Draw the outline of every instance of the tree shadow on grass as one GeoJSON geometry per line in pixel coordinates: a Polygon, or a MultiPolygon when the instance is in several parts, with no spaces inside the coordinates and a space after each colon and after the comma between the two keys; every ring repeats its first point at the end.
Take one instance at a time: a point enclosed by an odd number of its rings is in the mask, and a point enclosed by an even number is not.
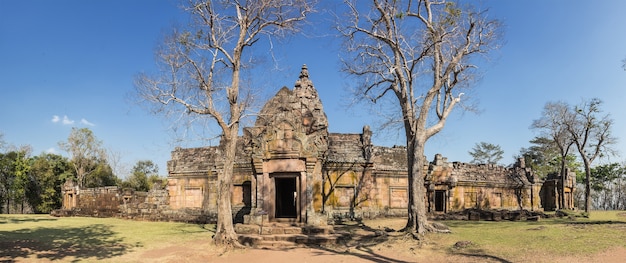
{"type": "Polygon", "coordinates": [[[30,222],[51,221],[55,221],[59,219],[53,218],[48,218],[28,217],[4,217],[0,216],[0,224],[5,224],[9,223],[10,224],[16,224],[30,222]]]}
{"type": "Polygon", "coordinates": [[[111,230],[111,226],[100,224],[82,227],[46,228],[22,229],[15,231],[0,231],[0,261],[5,262],[14,262],[22,258],[27,258],[33,255],[38,259],[55,260],[69,260],[78,261],[86,259],[91,259],[100,260],[119,256],[131,251],[132,246],[128,244],[124,244],[122,238],[117,237],[115,232],[111,230]]]}

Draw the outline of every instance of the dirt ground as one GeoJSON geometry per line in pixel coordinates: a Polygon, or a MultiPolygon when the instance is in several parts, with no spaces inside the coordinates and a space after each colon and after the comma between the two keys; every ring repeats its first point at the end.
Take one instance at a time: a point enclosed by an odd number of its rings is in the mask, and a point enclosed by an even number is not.
{"type": "MultiPolygon", "coordinates": [[[[146,262],[186,262],[247,263],[254,262],[263,263],[292,262],[301,263],[334,262],[352,263],[365,262],[387,262],[391,263],[414,262],[512,262],[512,260],[488,255],[473,253],[469,250],[460,249],[453,254],[448,250],[438,247],[436,243],[422,242],[416,247],[416,241],[406,238],[399,232],[390,232],[382,236],[372,235],[371,229],[366,230],[359,226],[351,230],[355,239],[344,244],[330,247],[302,247],[286,249],[258,249],[250,248],[225,251],[213,247],[209,239],[186,244],[181,244],[129,254],[129,261],[146,262]]],[[[583,257],[579,256],[569,256],[556,258],[549,255],[530,255],[524,262],[600,262],[604,263],[621,262],[626,262],[626,248],[622,247],[583,257]]],[[[404,223],[401,219],[392,221],[378,222],[382,226],[387,226],[393,229],[400,229],[404,223]]]]}
{"type": "MultiPolygon", "coordinates": [[[[147,262],[185,262],[248,263],[252,262],[265,263],[290,262],[305,263],[339,262],[344,263],[373,262],[387,262],[391,263],[412,262],[511,262],[505,259],[494,257],[466,254],[451,255],[429,249],[411,249],[401,245],[391,245],[385,244],[369,248],[355,246],[338,252],[331,248],[296,248],[281,250],[257,249],[252,248],[222,252],[203,250],[202,247],[210,247],[210,240],[206,240],[199,243],[177,245],[143,252],[138,258],[130,259],[130,261],[147,262]]],[[[586,257],[572,257],[552,258],[548,256],[542,257],[534,257],[526,262],[600,262],[604,263],[621,262],[626,261],[626,248],[619,248],[586,257]]]]}
{"type": "MultiPolygon", "coordinates": [[[[418,242],[410,238],[404,237],[401,232],[393,231],[386,231],[382,234],[373,234],[373,229],[365,225],[359,225],[349,229],[353,239],[339,245],[327,246],[316,246],[276,249],[259,249],[251,248],[226,250],[214,246],[210,237],[179,243],[165,243],[157,247],[132,249],[116,256],[103,255],[93,252],[95,258],[89,258],[88,262],[94,260],[109,262],[172,262],[265,263],[291,262],[298,263],[337,262],[343,263],[374,262],[400,263],[405,262],[561,262],[565,263],[600,262],[604,263],[621,262],[626,262],[626,247],[613,248],[599,253],[583,256],[577,255],[556,257],[549,255],[531,254],[526,258],[508,259],[474,252],[470,249],[462,248],[452,251],[449,247],[443,248],[436,241],[428,241],[418,242]]],[[[87,258],[77,258],[71,253],[66,253],[64,257],[57,258],[49,257],[39,257],[36,253],[32,254],[28,251],[21,251],[25,254],[14,261],[9,259],[5,262],[46,262],[50,260],[56,261],[73,262],[85,260],[87,258]]],[[[377,229],[388,227],[392,229],[400,229],[405,222],[401,220],[391,220],[368,225],[377,229]]],[[[20,247],[19,244],[4,244],[0,239],[0,252],[8,247],[20,247]]],[[[0,257],[0,262],[4,262],[4,258],[0,257]]]]}

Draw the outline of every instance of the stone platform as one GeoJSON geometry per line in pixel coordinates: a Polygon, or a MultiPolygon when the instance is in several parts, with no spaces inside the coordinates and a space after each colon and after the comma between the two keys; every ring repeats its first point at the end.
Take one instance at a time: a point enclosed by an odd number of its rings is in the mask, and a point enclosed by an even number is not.
{"type": "Polygon", "coordinates": [[[244,245],[257,248],[267,248],[272,249],[297,247],[314,245],[319,246],[332,245],[336,244],[344,236],[341,234],[337,234],[332,226],[310,226],[294,224],[274,223],[262,226],[260,225],[236,224],[235,229],[239,237],[239,241],[244,245]]]}

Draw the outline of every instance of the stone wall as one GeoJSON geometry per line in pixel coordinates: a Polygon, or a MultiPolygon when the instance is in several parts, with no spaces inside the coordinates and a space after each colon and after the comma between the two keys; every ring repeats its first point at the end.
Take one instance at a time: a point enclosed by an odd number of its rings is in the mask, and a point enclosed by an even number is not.
{"type": "MultiPolygon", "coordinates": [[[[55,210],[51,214],[55,216],[77,216],[100,217],[113,217],[138,220],[157,221],[170,221],[200,223],[215,223],[217,219],[215,211],[210,211],[199,208],[189,208],[185,207],[176,209],[172,209],[169,204],[170,198],[167,189],[160,188],[158,187],[147,192],[136,191],[129,189],[122,189],[116,186],[106,187],[78,189],[73,183],[66,183],[64,186],[64,205],[63,209],[55,210]]],[[[238,210],[234,210],[232,214],[236,214],[238,210]]]]}
{"type": "Polygon", "coordinates": [[[436,155],[434,160],[430,163],[426,180],[427,188],[429,192],[429,211],[439,211],[443,212],[456,211],[473,208],[482,209],[525,209],[534,210],[541,209],[540,192],[543,182],[538,179],[531,169],[526,167],[520,162],[512,167],[506,167],[489,164],[472,164],[457,162],[450,163],[440,155],[436,155]]]}
{"type": "MultiPolygon", "coordinates": [[[[375,146],[371,143],[372,132],[367,125],[360,134],[329,133],[328,122],[322,103],[304,65],[292,91],[285,86],[266,102],[252,127],[243,127],[243,135],[237,139],[237,148],[231,188],[233,213],[236,221],[246,220],[257,221],[264,218],[278,221],[316,224],[325,218],[348,217],[406,216],[409,197],[406,147],[398,146],[391,147],[375,146]]],[[[169,220],[195,222],[212,222],[217,210],[217,176],[223,171],[222,150],[218,145],[196,148],[175,148],[168,164],[168,177],[166,187],[145,193],[128,192],[113,188],[93,189],[79,189],[74,185],[64,184],[64,210],[92,216],[114,216],[150,220],[169,220]]],[[[433,161],[422,163],[427,194],[425,204],[430,213],[445,213],[470,209],[543,209],[541,199],[554,201],[554,194],[560,183],[555,178],[544,185],[522,161],[512,167],[451,162],[438,154],[433,161]]],[[[565,192],[573,193],[573,189],[568,178],[565,192]]]]}

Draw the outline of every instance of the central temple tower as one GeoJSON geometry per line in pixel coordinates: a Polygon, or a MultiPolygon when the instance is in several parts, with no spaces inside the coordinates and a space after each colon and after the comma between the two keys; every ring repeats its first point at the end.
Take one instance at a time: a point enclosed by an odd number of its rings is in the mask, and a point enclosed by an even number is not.
{"type": "Polygon", "coordinates": [[[253,166],[252,199],[252,207],[251,216],[260,215],[266,215],[272,221],[279,221],[307,223],[309,217],[314,215],[313,209],[315,185],[321,185],[323,159],[328,149],[328,121],[318,94],[309,78],[307,66],[303,65],[301,72],[293,90],[284,87],[272,98],[265,105],[258,116],[254,127],[244,129],[244,143],[251,154],[253,166]]]}

